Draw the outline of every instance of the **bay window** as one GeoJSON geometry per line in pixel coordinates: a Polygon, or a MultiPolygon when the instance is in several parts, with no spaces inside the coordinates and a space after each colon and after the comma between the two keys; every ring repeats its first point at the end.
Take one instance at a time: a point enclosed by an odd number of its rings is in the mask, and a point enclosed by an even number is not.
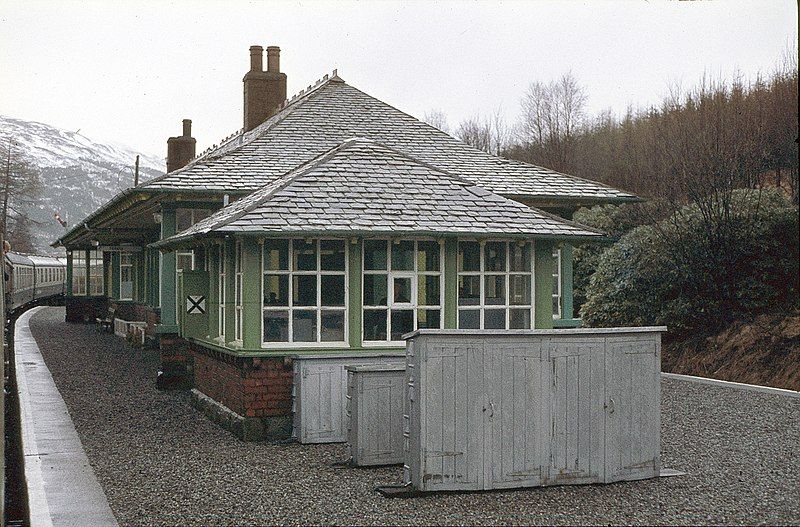
{"type": "Polygon", "coordinates": [[[306,344],[329,343],[345,344],[346,340],[347,297],[346,293],[347,265],[346,244],[344,240],[330,239],[268,239],[264,242],[262,259],[263,271],[262,304],[263,324],[263,344],[278,343],[302,343],[306,344]]]}
{"type": "Polygon", "coordinates": [[[442,246],[439,242],[430,240],[365,240],[363,252],[363,342],[368,343],[398,343],[402,341],[402,335],[418,328],[441,328],[443,320],[442,311],[443,301],[442,246]]]}
{"type": "Polygon", "coordinates": [[[103,252],[98,250],[94,250],[90,252],[90,258],[88,267],[89,277],[89,294],[97,296],[103,295],[104,291],[103,258],[103,252]]]}
{"type": "Polygon", "coordinates": [[[72,259],[72,294],[76,296],[83,296],[87,294],[87,262],[85,256],[85,251],[74,251],[72,259]]]}
{"type": "Polygon", "coordinates": [[[554,262],[553,281],[552,303],[553,317],[555,319],[561,318],[562,314],[562,288],[561,279],[562,251],[558,248],[554,248],[553,253],[554,262]]]}
{"type": "Polygon", "coordinates": [[[532,244],[527,242],[486,241],[458,241],[458,328],[463,329],[528,329],[532,328],[533,312],[532,290],[533,282],[533,273],[532,244]]]}

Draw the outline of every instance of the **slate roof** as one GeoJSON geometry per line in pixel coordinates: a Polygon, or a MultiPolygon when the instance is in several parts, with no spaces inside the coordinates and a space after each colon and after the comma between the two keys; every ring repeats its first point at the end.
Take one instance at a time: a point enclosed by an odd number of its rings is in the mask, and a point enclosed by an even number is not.
{"type": "Polygon", "coordinates": [[[365,138],[354,138],[343,143],[315,159],[277,179],[176,235],[158,242],[153,246],[164,247],[210,233],[246,233],[368,235],[468,235],[514,237],[538,237],[603,238],[602,233],[506,198],[394,149],[365,138]]]}
{"type": "Polygon", "coordinates": [[[347,84],[335,75],[288,102],[280,112],[250,132],[238,133],[213,150],[199,157],[185,167],[140,186],[141,190],[153,189],[234,192],[254,191],[348,139],[357,136],[372,139],[446,171],[460,176],[491,191],[508,196],[605,202],[638,200],[635,196],[602,184],[521,162],[497,157],[471,147],[431,126],[347,84]]]}

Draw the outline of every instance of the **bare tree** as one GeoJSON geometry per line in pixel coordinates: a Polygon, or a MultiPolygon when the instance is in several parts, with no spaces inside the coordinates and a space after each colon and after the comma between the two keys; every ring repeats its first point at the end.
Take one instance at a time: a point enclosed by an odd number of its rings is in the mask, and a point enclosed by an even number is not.
{"type": "Polygon", "coordinates": [[[433,109],[427,112],[426,112],[423,118],[423,121],[448,134],[450,130],[446,115],[441,110],[433,109]]]}
{"type": "Polygon", "coordinates": [[[33,222],[26,214],[28,207],[34,204],[41,191],[41,182],[38,168],[26,158],[23,152],[13,142],[9,141],[4,144],[0,144],[0,158],[3,162],[3,172],[1,192],[2,192],[2,208],[0,212],[0,227],[4,238],[14,243],[20,241],[15,239],[14,233],[29,230],[28,225],[33,222]],[[15,224],[23,221],[23,228],[15,230],[15,224]]]}
{"type": "Polygon", "coordinates": [[[478,116],[474,116],[462,121],[456,131],[455,136],[465,143],[485,152],[491,152],[492,148],[492,129],[491,124],[488,120],[478,116]]]}

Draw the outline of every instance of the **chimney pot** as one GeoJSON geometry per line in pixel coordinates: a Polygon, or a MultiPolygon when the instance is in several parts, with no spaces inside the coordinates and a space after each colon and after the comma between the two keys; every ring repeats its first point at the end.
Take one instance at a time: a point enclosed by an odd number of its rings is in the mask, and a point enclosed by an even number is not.
{"type": "Polygon", "coordinates": [[[263,72],[263,47],[256,45],[250,46],[250,71],[257,72],[263,72]]]}
{"type": "Polygon", "coordinates": [[[267,49],[267,71],[275,73],[280,73],[280,48],[277,46],[268,46],[267,49]]]}
{"type": "Polygon", "coordinates": [[[180,136],[168,138],[167,153],[167,173],[172,172],[185,166],[196,156],[196,140],[191,137],[191,119],[183,119],[183,134],[180,136]]]}
{"type": "Polygon", "coordinates": [[[183,119],[182,124],[183,122],[183,137],[191,137],[191,127],[192,123],[191,119],[183,119]]]}

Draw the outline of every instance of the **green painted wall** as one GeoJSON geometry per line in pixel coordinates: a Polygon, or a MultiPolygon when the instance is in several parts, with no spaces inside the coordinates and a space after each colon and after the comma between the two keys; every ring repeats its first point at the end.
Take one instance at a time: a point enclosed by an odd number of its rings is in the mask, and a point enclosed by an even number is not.
{"type": "Polygon", "coordinates": [[[235,337],[235,270],[234,263],[235,252],[234,254],[235,245],[233,239],[229,238],[225,240],[225,255],[227,262],[227,270],[226,279],[227,283],[226,302],[226,317],[225,332],[226,342],[233,342],[235,337]]]}
{"type": "Polygon", "coordinates": [[[111,253],[111,298],[116,299],[120,299],[120,254],[117,250],[111,253]]]}
{"type": "Polygon", "coordinates": [[[346,242],[348,247],[348,323],[348,343],[351,348],[357,348],[362,346],[362,312],[363,300],[361,275],[362,259],[362,240],[358,239],[357,243],[350,243],[350,239],[346,242]]]}
{"type": "Polygon", "coordinates": [[[561,265],[560,274],[561,280],[562,310],[561,319],[573,319],[573,309],[573,246],[564,243],[561,250],[561,265]]]}
{"type": "Polygon", "coordinates": [[[72,296],[73,272],[73,256],[72,251],[67,253],[66,283],[65,286],[65,296],[72,296]]]}
{"type": "MultiPolygon", "coordinates": [[[[176,327],[176,262],[175,253],[171,251],[161,253],[160,270],[161,288],[160,295],[161,317],[161,325],[170,329],[170,327],[176,327]]],[[[176,216],[174,208],[165,208],[162,210],[161,233],[161,239],[166,238],[176,233],[176,216]]]]}
{"type": "Polygon", "coordinates": [[[458,244],[457,240],[448,238],[445,242],[444,273],[444,278],[445,282],[444,289],[445,298],[444,307],[444,327],[447,329],[453,329],[457,328],[458,277],[457,272],[458,244]]]}
{"type": "Polygon", "coordinates": [[[552,254],[554,246],[553,242],[549,241],[537,240],[534,244],[534,329],[548,329],[553,327],[553,313],[552,304],[553,282],[553,272],[555,268],[555,259],[552,254]]]}
{"type": "Polygon", "coordinates": [[[210,245],[206,248],[209,253],[210,268],[208,271],[208,326],[207,336],[212,339],[218,337],[218,288],[220,265],[218,257],[217,245],[210,245]]]}
{"type": "Polygon", "coordinates": [[[261,244],[253,238],[246,238],[242,240],[243,274],[243,287],[242,298],[243,304],[242,317],[242,344],[245,349],[260,348],[262,340],[261,329],[261,244]]]}

